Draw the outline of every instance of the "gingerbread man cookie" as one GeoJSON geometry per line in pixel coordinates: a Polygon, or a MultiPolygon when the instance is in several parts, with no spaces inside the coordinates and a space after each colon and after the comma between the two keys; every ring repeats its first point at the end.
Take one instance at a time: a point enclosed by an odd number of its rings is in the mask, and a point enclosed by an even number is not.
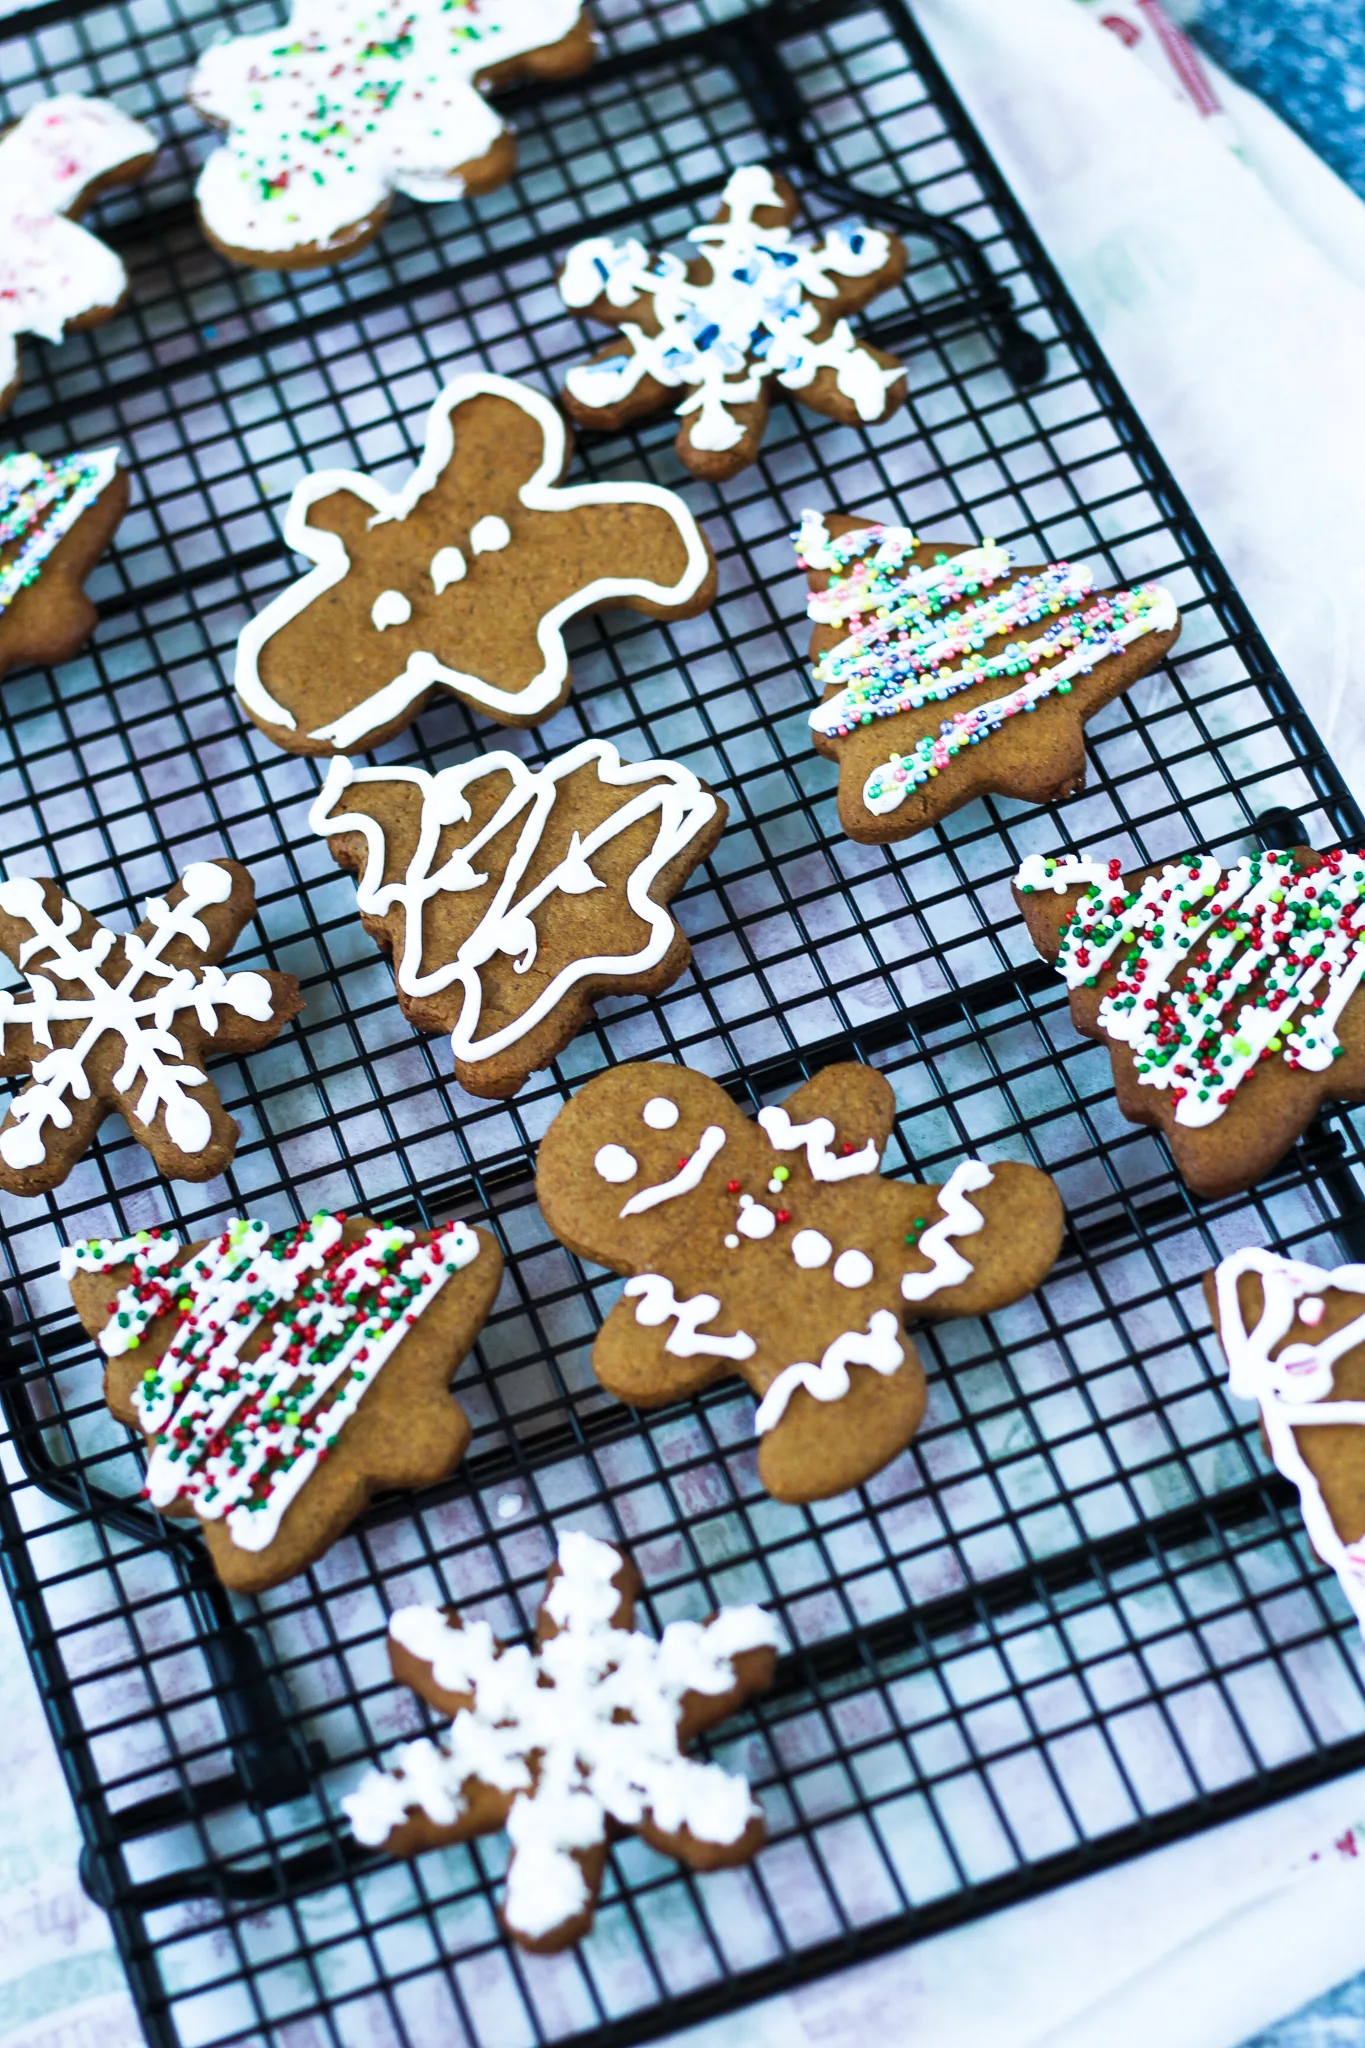
{"type": "Polygon", "coordinates": [[[699,254],[686,262],[668,253],[652,254],[638,242],[594,237],[571,248],[560,276],[560,292],[568,307],[620,330],[621,337],[567,375],[563,403],[582,425],[612,430],[672,407],[682,421],[675,446],[692,473],[715,482],[727,480],[756,459],[763,438],[773,382],[815,411],[848,424],[884,421],[905,400],[905,371],[896,358],[855,337],[846,318],[900,280],[907,258],[900,238],[860,223],[831,230],[814,242],[792,237],[800,203],[789,181],[760,165],[747,165],[731,173],[715,221],[689,231],[699,254]]]}
{"type": "Polygon", "coordinates": [[[494,1097],[513,1095],[531,1072],[550,1063],[588,1022],[598,994],[660,993],[684,971],[692,956],[686,936],[663,906],[716,844],[727,810],[693,773],[673,762],[624,763],[610,742],[586,741],[537,771],[503,751],[431,774],[417,768],[362,768],[336,760],[309,816],[313,830],[328,835],[337,861],[358,876],[358,906],[366,928],[394,960],[398,1002],[419,1030],[451,1033],[457,1080],[470,1093],[494,1097]]]}
{"type": "Polygon", "coordinates": [[[443,689],[506,726],[531,726],[544,720],[567,699],[571,680],[563,626],[581,613],[627,606],[659,619],[690,617],[713,602],[717,578],[712,553],[690,512],[676,493],[645,483],[559,485],[572,449],[563,418],[549,400],[517,381],[476,372],[453,380],[431,408],[423,459],[396,496],[358,472],[315,473],[295,488],[284,524],[287,542],[318,565],[249,624],[239,642],[234,683],[245,710],[277,744],[300,753],[331,754],[370,748],[401,730],[443,689]]]}
{"type": "Polygon", "coordinates": [[[1159,869],[1123,875],[1120,861],[1029,855],[1018,871],[1014,890],[1035,945],[1066,980],[1075,1028],[1109,1046],[1119,1107],[1129,1120],[1160,1130],[1188,1187],[1216,1198],[1247,1189],[1280,1162],[1325,1102],[1365,1100],[1365,1003],[1356,999],[1365,967],[1365,853],[1295,851],[1245,855],[1225,872],[1213,856],[1193,854],[1159,869]]]}
{"type": "Polygon", "coordinates": [[[1180,620],[1172,595],[1156,584],[1129,590],[1096,590],[1091,567],[1066,563],[1016,569],[1010,550],[988,541],[973,545],[921,543],[909,530],[857,517],[806,511],[794,544],[810,580],[811,656],[824,699],[809,715],[816,749],[839,766],[838,811],[845,832],[865,844],[907,839],[987,791],[1042,803],[1074,793],[1085,780],[1084,722],[1161,663],[1179,635],[1180,620]]]}
{"type": "Polygon", "coordinates": [[[28,983],[27,999],[0,989],[0,1074],[32,1076],[12,1102],[0,1130],[0,1189],[34,1196],[59,1185],[89,1147],[104,1116],[116,1107],[166,1176],[208,1181],[231,1162],[240,1132],[199,1063],[212,1054],[238,1054],[262,1048],[303,1007],[295,977],[275,972],[225,972],[218,966],[255,910],[254,890],[245,869],[233,861],[193,863],[166,896],[147,899],[141,924],[130,935],[117,935],[63,895],[56,881],[17,877],[0,883],[0,950],[18,966],[28,983]]]}
{"type": "Polygon", "coordinates": [[[764,1817],[745,1779],[682,1754],[694,1739],[771,1683],[779,1639],[773,1618],[756,1606],[724,1608],[707,1623],[675,1619],[658,1641],[633,1628],[640,1577],[618,1548],[574,1529],[560,1535],[532,1647],[499,1644],[486,1621],[462,1621],[453,1611],[421,1606],[400,1608],[388,1625],[393,1675],[452,1721],[444,1737],[403,1743],[386,1770],[372,1771],[343,1804],[359,1842],[403,1856],[506,1829],[512,1845],[501,1918],[512,1939],[532,1953],[552,1953],[583,1937],[591,1926],[612,1835],[629,1831],[696,1870],[709,1870],[749,1860],[764,1842],[764,1817]]]}
{"type": "Polygon", "coordinates": [[[1204,1279],[1205,1292],[1228,1360],[1230,1392],[1259,1404],[1264,1440],[1277,1469],[1295,1485],[1313,1550],[1335,1573],[1358,1618],[1365,1624],[1365,1337],[1365,1266],[1351,1265],[1328,1271],[1265,1249],[1247,1247],[1233,1254],[1204,1279]]]}
{"type": "Polygon", "coordinates": [[[757,1395],[758,1476],[776,1498],[803,1503],[841,1493],[873,1476],[908,1444],[924,1414],[926,1378],[901,1323],[907,1310],[931,1318],[989,1313],[1039,1286],[1057,1257],[1064,1223],[1060,1198],[1051,1177],[1026,1165],[967,1161],[939,1188],[883,1179],[879,1162],[896,1115],[893,1091],[883,1075],[857,1064],[831,1066],[752,1122],[713,1080],[680,1067],[641,1063],[620,1066],[589,1081],[555,1118],[539,1149],[536,1193],[549,1226],[573,1252],[632,1277],[597,1338],[592,1367],[604,1387],[642,1408],[691,1395],[728,1372],[742,1376],[757,1395]]]}
{"type": "Polygon", "coordinates": [[[299,270],[334,263],[362,248],[381,230],[395,193],[431,203],[487,192],[512,176],[516,157],[514,139],[482,95],[525,79],[570,77],[586,69],[595,55],[590,19],[580,0],[294,0],[288,23],[272,30],[224,39],[204,52],[189,82],[188,98],[205,118],[226,131],[226,143],[208,156],[195,191],[203,230],[212,245],[236,263],[299,270]]]}
{"type": "Polygon", "coordinates": [[[120,1241],[81,1242],[63,1251],[62,1264],[78,1313],[107,1358],[105,1396],[117,1420],[143,1433],[147,1451],[146,1499],[169,1516],[199,1518],[218,1577],[233,1591],[258,1594],[313,1564],[363,1510],[376,1490],[430,1485],[455,1470],[473,1432],[448,1390],[451,1376],[480,1331],[498,1290],[503,1261],[494,1239],[459,1222],[426,1233],[323,1212],[282,1232],[259,1220],[236,1220],[218,1238],[185,1245],[158,1229],[120,1241]]]}
{"type": "Polygon", "coordinates": [[[72,658],[95,625],[97,615],[81,584],[113,535],[128,504],[128,479],[118,464],[119,450],[109,448],[50,461],[25,451],[0,457],[0,676],[25,663],[56,664],[72,658]]]}
{"type": "Polygon", "coordinates": [[[0,140],[0,413],[11,404],[21,384],[17,337],[28,332],[58,343],[66,331],[90,327],[109,319],[126,297],[129,282],[121,260],[105,244],[76,224],[76,217],[106,189],[135,182],[150,171],[159,145],[153,132],[108,101],[61,94],[33,106],[0,140]]]}

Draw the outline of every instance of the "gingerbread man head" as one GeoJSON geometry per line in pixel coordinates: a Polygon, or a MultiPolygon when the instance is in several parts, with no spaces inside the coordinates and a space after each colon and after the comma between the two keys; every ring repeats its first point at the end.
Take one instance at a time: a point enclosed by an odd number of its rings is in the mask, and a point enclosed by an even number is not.
{"type": "Polygon", "coordinates": [[[1047,1174],[1016,1163],[965,1162],[941,1189],[882,1178],[879,1161],[896,1114],[893,1093],[883,1075],[853,1063],[828,1068],[752,1122],[714,1081],[682,1067],[644,1063],[621,1066],[590,1081],[557,1116],[540,1147],[536,1191],[548,1223],[569,1249],[631,1277],[597,1338],[592,1364],[603,1386],[636,1406],[651,1406],[694,1393],[724,1374],[738,1373],[758,1396],[759,1475],[771,1494],[805,1502],[834,1495],[873,1476],[909,1442],[924,1412],[925,1376],[904,1328],[904,1319],[985,1313],[1016,1300],[1040,1283],[1056,1258],[1062,1235],[1061,1199],[1047,1174]]]}

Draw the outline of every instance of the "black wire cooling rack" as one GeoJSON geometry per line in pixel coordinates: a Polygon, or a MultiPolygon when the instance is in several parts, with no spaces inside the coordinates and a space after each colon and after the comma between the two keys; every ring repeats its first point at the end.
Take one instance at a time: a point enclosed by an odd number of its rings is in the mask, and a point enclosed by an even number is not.
{"type": "Polygon", "coordinates": [[[1080,843],[1137,862],[1200,847],[1363,838],[1361,817],[911,21],[897,0],[711,9],[710,0],[598,0],[605,55],[581,81],[511,95],[523,162],[516,182],[471,206],[399,206],[379,242],[335,272],[235,272],[202,243],[188,195],[208,139],[180,97],[186,65],[220,27],[261,28],[277,11],[192,0],[51,1],[0,23],[7,119],[50,90],[110,91],[169,138],[155,177],[96,216],[131,268],[132,301],[115,323],[55,349],[32,343],[8,438],[45,451],[121,443],[136,504],[93,584],[102,624],[79,660],[5,683],[0,797],[6,870],[54,873],[97,914],[122,913],[196,859],[230,852],[252,867],[261,911],[238,953],[299,974],[309,1007],[276,1047],[215,1075],[245,1134],[230,1176],[168,1188],[116,1122],[54,1199],[0,1201],[13,1328],[0,1365],[0,1554],[85,1836],[84,1879],[109,1914],[152,2043],[616,2044],[645,2039],[1084,1872],[1365,1761],[1365,1686],[1355,1623],[1224,1387],[1197,1280],[1214,1258],[1248,1240],[1362,1256],[1361,1129],[1347,1114],[1325,1116],[1256,1197],[1207,1204],[1182,1189],[1159,1140],[1117,1118],[1104,1053],[1071,1032],[1062,986],[1030,955],[1007,885],[1022,854],[1080,843]],[[581,446],[582,474],[645,475],[686,490],[721,559],[715,611],[671,629],[627,614],[576,630],[574,700],[538,733],[506,735],[446,703],[384,754],[436,765],[509,742],[537,760],[590,734],[690,763],[732,806],[721,846],[680,901],[696,969],[661,1001],[621,1000],[510,1105],[462,1097],[444,1043],[414,1037],[324,844],[305,828],[318,765],[281,754],[239,716],[227,684],[240,626],[295,571],[278,535],[281,502],[304,468],[339,463],[404,476],[445,376],[478,363],[546,388],[597,339],[561,308],[554,258],[589,223],[665,242],[711,210],[729,167],[761,156],[789,168],[817,221],[858,207],[910,235],[913,267],[870,324],[911,366],[908,407],[868,432],[777,406],[760,463],[717,493],[679,470],[669,422],[581,446]],[[575,1082],[608,1061],[678,1057],[757,1104],[837,1057],[875,1062],[901,1105],[888,1169],[940,1179],[965,1152],[1031,1159],[1059,1178],[1071,1226],[1061,1263],[1035,1299],[922,1337],[932,1395],[917,1442],[865,1491],[804,1511],[768,1500],[756,1481],[750,1395],[736,1387],[642,1418],[597,1391],[587,1356],[618,1285],[550,1240],[532,1196],[535,1144],[575,1082]],[[253,1605],[219,1591],[192,1536],[141,1507],[138,1461],[100,1403],[98,1365],[54,1270],[61,1240],[172,1221],[199,1235],[243,1211],[286,1222],[324,1204],[431,1222],[459,1214],[495,1228],[509,1257],[500,1303],[456,1390],[477,1425],[471,1457],[445,1488],[381,1505],[309,1575],[253,1605]],[[779,1613],[788,1643],[775,1687],[713,1745],[759,1788],[771,1841],[752,1869],[694,1878],[632,1840],[617,1847],[592,1938],[557,1960],[518,1956],[495,1928],[501,1837],[399,1866],[359,1852],[336,1821],[338,1796],[418,1712],[387,1678],[385,1608],[416,1597],[455,1600],[516,1635],[532,1618],[556,1526],[623,1538],[643,1571],[652,1622],[756,1598],[779,1613]],[[831,769],[807,743],[804,590],[788,538],[805,504],[891,511],[929,533],[1017,541],[1025,559],[1093,558],[1104,581],[1159,576],[1185,613],[1177,657],[1090,726],[1090,789],[1057,813],[987,800],[900,849],[859,848],[838,832],[831,769]]]}

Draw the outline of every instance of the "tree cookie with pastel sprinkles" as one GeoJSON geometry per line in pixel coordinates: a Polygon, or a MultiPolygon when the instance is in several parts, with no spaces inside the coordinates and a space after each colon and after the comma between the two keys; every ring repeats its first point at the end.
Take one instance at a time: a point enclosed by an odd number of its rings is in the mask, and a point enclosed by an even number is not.
{"type": "Polygon", "coordinates": [[[757,1397],[758,1476],[774,1497],[799,1503],[833,1496],[870,1478],[907,1446],[925,1411],[925,1376],[903,1320],[985,1314],[1018,1300],[1043,1282],[1059,1251],[1064,1223],[1060,1197],[1051,1177],[1025,1164],[966,1161],[939,1187],[883,1178],[879,1163],[896,1115],[893,1091],[883,1075],[855,1063],[829,1067],[752,1122],[713,1080],[682,1067],[637,1062],[598,1075],[577,1092],[547,1130],[537,1161],[537,1195],[548,1224],[570,1251],[630,1277],[595,1341],[592,1368],[606,1389],[639,1408],[681,1399],[732,1373],[744,1379],[757,1397]]]}
{"type": "Polygon", "coordinates": [[[494,1238],[459,1222],[422,1232],[324,1212],[282,1231],[261,1220],[236,1220],[217,1238],[182,1245],[164,1230],[143,1231],[128,1239],[79,1242],[62,1252],[62,1265],[78,1314],[106,1358],[105,1394],[112,1413],[146,1440],[146,1498],[163,1514],[200,1521],[217,1574],[233,1592],[258,1593],[289,1579],[315,1562],[363,1511],[375,1491],[431,1485],[454,1471],[471,1437],[470,1423],[448,1391],[455,1369],[474,1343],[497,1294],[503,1262],[494,1238]]]}
{"type": "Polygon", "coordinates": [[[30,664],[56,665],[73,657],[95,626],[97,615],[82,583],[110,541],[126,509],[130,487],[116,448],[108,448],[50,460],[20,451],[0,457],[0,678],[13,667],[30,664]]]}
{"type": "Polygon", "coordinates": [[[1005,546],[923,543],[909,530],[853,515],[807,511],[794,541],[809,580],[810,654],[823,701],[808,714],[816,750],[838,764],[838,817],[848,836],[867,844],[902,841],[987,792],[1043,804],[1074,793],[1085,781],[1084,723],[1161,663],[1179,637],[1180,618],[1171,594],[1159,585],[1100,590],[1088,564],[1017,567],[1005,546]]]}
{"type": "Polygon", "coordinates": [[[1245,855],[1225,871],[1212,855],[1193,854],[1159,868],[1124,874],[1119,860],[1029,855],[1017,873],[1014,891],[1035,945],[1067,981],[1072,1021],[1082,1034],[1108,1045],[1118,1106],[1127,1119],[1160,1131],[1185,1182],[1198,1194],[1216,1198],[1248,1189],[1276,1166],[1326,1103],[1365,1101],[1365,854],[1298,849],[1245,855]]]}

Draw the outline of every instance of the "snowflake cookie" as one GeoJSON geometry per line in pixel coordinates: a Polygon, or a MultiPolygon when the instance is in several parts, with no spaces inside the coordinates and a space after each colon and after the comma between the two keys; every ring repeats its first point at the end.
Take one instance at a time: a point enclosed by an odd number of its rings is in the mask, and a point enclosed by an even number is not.
{"type": "Polygon", "coordinates": [[[227,38],[205,50],[189,82],[188,97],[203,117],[228,132],[226,142],[207,158],[195,192],[204,233],[213,246],[238,263],[297,270],[336,262],[365,246],[381,229],[395,193],[434,203],[489,191],[512,176],[516,152],[512,136],[482,95],[523,79],[568,77],[586,69],[595,55],[589,15],[578,0],[294,0],[288,23],[261,33],[227,38]]]}
{"type": "Polygon", "coordinates": [[[1108,1043],[1119,1107],[1128,1119],[1160,1130],[1188,1187],[1213,1198],[1247,1189],[1277,1165],[1326,1102],[1365,1100],[1365,1004],[1355,1000],[1365,969],[1365,853],[1295,851],[1246,855],[1225,872],[1214,856],[1192,854],[1163,867],[1124,875],[1121,861],[1030,855],[1018,870],[1014,890],[1035,945],[1068,983],[1072,1021],[1084,1035],[1108,1043]]]}
{"type": "Polygon", "coordinates": [[[254,890],[246,870],[233,861],[193,863],[166,896],[148,898],[137,930],[119,936],[63,895],[56,881],[16,877],[0,883],[0,950],[20,968],[28,991],[0,990],[0,1074],[31,1073],[0,1126],[0,1189],[31,1196],[58,1186],[89,1147],[104,1116],[116,1107],[165,1175],[196,1181],[210,1180],[231,1162],[240,1133],[199,1064],[208,1056],[246,1053],[268,1044],[303,1006],[295,977],[275,972],[225,972],[218,966],[255,910],[254,890]]]}
{"type": "Polygon", "coordinates": [[[571,679],[563,626],[578,614],[625,606],[665,620],[692,616],[713,602],[717,571],[708,545],[681,497],[648,483],[559,485],[572,449],[563,417],[546,398],[515,380],[478,373],[455,378],[431,408],[423,458],[401,491],[393,495],[361,473],[317,472],[295,487],[284,524],[287,542],[318,565],[250,623],[239,641],[234,685],[247,712],[281,747],[324,755],[370,748],[409,725],[429,700],[445,690],[506,726],[533,726],[566,701],[571,679]]]}
{"type": "Polygon", "coordinates": [[[1244,1248],[1226,1258],[1203,1284],[1229,1366],[1229,1389],[1238,1398],[1258,1402],[1264,1442],[1277,1469],[1296,1486],[1307,1531],[1316,1555],[1334,1571],[1359,1620],[1365,1625],[1365,1430],[1356,1435],[1365,1421],[1365,1268],[1356,1264],[1328,1270],[1260,1248],[1244,1248]]]}
{"type": "Polygon", "coordinates": [[[74,656],[96,623],[96,612],[81,584],[112,537],[127,506],[129,486],[115,447],[48,460],[29,452],[17,452],[0,457],[0,678],[11,668],[30,663],[55,665],[74,656]]]}
{"type": "Polygon", "coordinates": [[[151,169],[159,145],[153,132],[106,100],[62,95],[35,104],[0,140],[0,413],[9,407],[21,386],[17,337],[27,332],[57,343],[66,331],[94,326],[110,318],[126,297],[129,282],[122,262],[104,243],[76,224],[76,217],[105,189],[138,181],[151,169]]]}
{"type": "Polygon", "coordinates": [[[80,1242],[62,1252],[62,1269],[82,1321],[106,1357],[105,1399],[118,1420],[143,1433],[147,1454],[146,1498],[166,1515],[199,1518],[219,1578],[235,1592],[256,1593],[281,1583],[314,1563],[366,1506],[375,1490],[430,1485],[453,1472],[471,1437],[470,1423],[449,1394],[450,1379],[482,1328],[499,1286],[502,1258],[492,1237],[458,1222],[425,1233],[324,1212],[280,1232],[263,1220],[236,1219],[218,1238],[181,1245],[163,1230],[144,1230],[127,1239],[80,1242]]]}
{"type": "Polygon", "coordinates": [[[591,1926],[612,1835],[630,1831],[698,1871],[733,1865],[755,1856],[764,1839],[764,1817],[745,1779],[682,1754],[689,1743],[772,1682],[779,1639],[773,1617],[757,1606],[724,1608],[707,1622],[674,1620],[657,1640],[633,1628],[640,1577],[618,1549],[580,1531],[560,1535],[532,1646],[499,1644],[486,1621],[461,1621],[453,1611],[415,1605],[397,1610],[388,1627],[393,1675],[452,1721],[444,1736],[404,1742],[386,1770],[372,1771],[342,1804],[359,1842],[403,1856],[505,1829],[512,1845],[501,1917],[512,1939],[531,1952],[552,1953],[583,1937],[591,1926]]]}
{"type": "Polygon", "coordinates": [[[987,1313],[1017,1300],[1040,1284],[1057,1258],[1064,1223],[1060,1198],[1051,1177],[1025,1164],[967,1161],[940,1188],[882,1178],[879,1161],[896,1116],[893,1092],[883,1075],[855,1063],[829,1067],[752,1122],[715,1081],[682,1067],[642,1063],[622,1065],[590,1080],[556,1117],[540,1146],[537,1195],[548,1225],[572,1252],[631,1277],[597,1337],[592,1366],[603,1386],[641,1408],[691,1395],[723,1375],[737,1372],[757,1395],[758,1476],[775,1497],[800,1503],[836,1495],[874,1475],[909,1443],[924,1412],[926,1378],[901,1321],[907,1312],[935,1319],[987,1313]]]}
{"type": "Polygon", "coordinates": [[[692,956],[686,937],[664,905],[718,841],[728,811],[695,775],[672,761],[623,762],[611,743],[589,740],[534,771],[511,753],[495,752],[433,775],[416,768],[361,768],[337,759],[309,815],[312,829],[329,837],[336,860],[358,876],[357,902],[366,928],[393,959],[400,1006],[419,1030],[451,1033],[456,1079],[471,1094],[496,1097],[514,1094],[531,1072],[550,1063],[591,1019],[598,995],[659,994],[685,970],[692,956]]]}
{"type": "Polygon", "coordinates": [[[670,253],[651,254],[636,240],[587,239],[571,248],[560,276],[560,293],[568,307],[620,330],[621,337],[567,375],[563,402],[582,425],[613,430],[673,406],[682,423],[676,442],[678,456],[696,475],[719,483],[757,458],[767,419],[772,380],[813,410],[847,424],[880,422],[905,400],[905,370],[895,357],[855,337],[846,318],[901,279],[907,255],[898,237],[861,224],[832,229],[815,241],[794,239],[791,230],[800,208],[793,186],[761,165],[747,165],[731,173],[715,220],[688,233],[699,253],[686,261],[670,253]]]}
{"type": "Polygon", "coordinates": [[[921,543],[910,530],[854,516],[806,511],[794,543],[810,580],[811,656],[824,699],[809,715],[816,750],[839,764],[838,809],[844,831],[864,844],[903,840],[988,791],[1042,804],[1069,795],[1085,784],[1084,724],[1098,710],[1160,664],[1179,636],[1179,614],[1169,591],[1151,584],[1128,590],[1099,590],[1087,564],[1015,568],[1010,550],[990,541],[973,545],[921,543]]]}

